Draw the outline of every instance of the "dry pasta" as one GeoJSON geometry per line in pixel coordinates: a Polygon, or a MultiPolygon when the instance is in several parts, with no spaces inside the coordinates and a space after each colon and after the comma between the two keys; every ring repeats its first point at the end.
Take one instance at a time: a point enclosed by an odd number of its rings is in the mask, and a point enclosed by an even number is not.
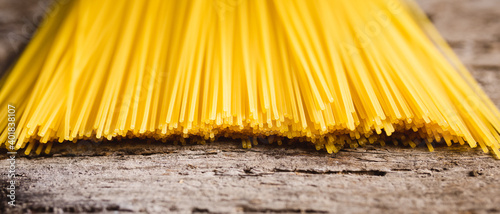
{"type": "MultiPolygon", "coordinates": [[[[52,12],[41,25],[22,55],[1,82],[0,105],[16,105],[17,123],[15,149],[25,148],[25,153],[49,151],[53,142],[76,141],[80,139],[106,140],[144,137],[185,142],[188,138],[195,142],[204,143],[219,137],[239,138],[246,149],[257,143],[256,137],[266,137],[280,144],[284,141],[311,141],[317,148],[335,152],[346,146],[356,147],[371,143],[400,143],[414,147],[424,142],[432,152],[432,143],[463,144],[481,148],[500,157],[500,113],[416,5],[407,0],[184,0],[115,1],[111,0],[71,0],[64,3],[55,4],[52,12]]],[[[0,142],[8,147],[7,111],[2,106],[0,142]]]]}

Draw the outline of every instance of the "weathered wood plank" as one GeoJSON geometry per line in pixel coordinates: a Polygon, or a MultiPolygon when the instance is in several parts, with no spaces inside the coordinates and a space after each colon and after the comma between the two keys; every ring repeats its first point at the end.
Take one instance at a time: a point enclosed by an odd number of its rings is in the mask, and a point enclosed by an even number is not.
{"type": "MultiPolygon", "coordinates": [[[[68,146],[55,145],[54,155],[38,157],[19,157],[16,162],[19,185],[17,194],[18,206],[14,208],[6,208],[6,171],[2,171],[2,187],[0,212],[86,212],[121,211],[161,213],[166,211],[183,213],[198,212],[225,213],[245,212],[320,213],[332,212],[365,213],[451,213],[500,213],[500,163],[480,150],[461,147],[436,147],[436,151],[430,154],[424,146],[413,149],[393,146],[382,147],[371,145],[363,148],[347,149],[333,155],[315,151],[312,147],[293,145],[289,146],[259,145],[251,149],[241,149],[240,143],[228,142],[219,142],[206,145],[177,146],[169,144],[143,142],[139,143],[123,142],[119,145],[110,143],[98,144],[82,142],[68,146]]],[[[500,10],[497,0],[418,0],[442,33],[497,105],[500,104],[500,32],[500,10]]],[[[35,24],[43,13],[49,0],[0,0],[0,69],[5,68],[28,40],[35,24]],[[12,39],[9,35],[20,36],[12,39]]],[[[8,167],[7,156],[1,154],[2,164],[8,167]]]]}
{"type": "Polygon", "coordinates": [[[500,181],[500,165],[490,156],[478,150],[461,147],[439,147],[431,154],[424,146],[413,149],[393,146],[380,147],[370,146],[354,149],[349,149],[333,155],[315,151],[310,147],[259,145],[251,149],[241,149],[239,143],[222,142],[206,145],[175,146],[170,144],[146,143],[127,144],[124,149],[116,149],[116,145],[106,144],[65,147],[52,157],[20,158],[17,163],[20,175],[21,189],[18,196],[23,208],[35,211],[92,211],[115,210],[141,212],[158,212],[168,210],[182,212],[226,212],[230,213],[247,211],[262,212],[350,212],[354,213],[401,212],[415,211],[428,213],[455,212],[500,212],[500,181]],[[90,152],[85,155],[81,152],[83,148],[90,152]]]}

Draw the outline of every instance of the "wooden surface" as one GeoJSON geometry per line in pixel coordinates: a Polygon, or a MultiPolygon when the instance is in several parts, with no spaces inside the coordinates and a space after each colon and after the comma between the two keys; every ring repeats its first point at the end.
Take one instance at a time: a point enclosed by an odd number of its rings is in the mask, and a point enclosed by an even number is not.
{"type": "MultiPolygon", "coordinates": [[[[383,147],[372,145],[363,148],[345,149],[337,154],[330,155],[322,151],[318,152],[306,145],[287,145],[281,146],[261,144],[251,149],[242,149],[238,142],[219,142],[206,145],[194,145],[180,146],[152,142],[92,143],[84,141],[77,144],[55,146],[53,155],[38,157],[19,157],[17,161],[18,179],[17,206],[13,208],[6,207],[6,155],[1,155],[3,170],[1,179],[2,187],[0,213],[43,212],[53,213],[72,212],[136,212],[159,213],[171,212],[186,213],[262,213],[443,213],[500,213],[500,163],[478,149],[469,149],[465,147],[437,147],[435,152],[431,153],[423,146],[414,149],[392,146],[383,147]]],[[[499,0],[418,0],[438,28],[486,91],[498,106],[500,102],[500,10],[499,0]]],[[[48,0],[0,0],[0,68],[3,72],[29,39],[32,31],[44,13],[48,0]]]]}

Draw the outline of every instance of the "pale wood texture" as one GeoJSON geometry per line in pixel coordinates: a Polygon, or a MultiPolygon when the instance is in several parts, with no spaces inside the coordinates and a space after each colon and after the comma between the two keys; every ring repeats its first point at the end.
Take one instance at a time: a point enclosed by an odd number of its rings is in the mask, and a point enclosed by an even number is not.
{"type": "MultiPolygon", "coordinates": [[[[238,142],[219,142],[206,145],[194,145],[180,146],[145,141],[97,144],[88,142],[54,147],[54,155],[39,157],[21,157],[17,159],[18,179],[17,208],[6,208],[6,170],[2,171],[2,187],[0,212],[46,212],[50,213],[83,212],[207,213],[399,213],[500,213],[500,162],[479,150],[462,147],[437,147],[435,152],[431,153],[423,146],[412,149],[403,147],[370,145],[364,148],[346,149],[337,154],[330,155],[323,151],[318,152],[306,145],[259,145],[251,149],[242,149],[238,142]]],[[[499,0],[418,0],[438,28],[496,104],[500,104],[500,9],[499,0]]],[[[49,0],[0,0],[0,68],[3,72],[29,39],[49,0]]],[[[7,157],[2,153],[2,164],[8,167],[7,157]]]]}

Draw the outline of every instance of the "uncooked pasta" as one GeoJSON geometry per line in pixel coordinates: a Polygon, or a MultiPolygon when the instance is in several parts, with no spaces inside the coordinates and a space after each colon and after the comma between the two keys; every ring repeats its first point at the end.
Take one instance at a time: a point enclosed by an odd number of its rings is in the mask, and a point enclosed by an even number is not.
{"type": "Polygon", "coordinates": [[[471,147],[478,147],[499,157],[500,127],[500,113],[413,1],[400,0],[184,0],[115,1],[111,0],[71,0],[54,6],[20,57],[1,81],[0,102],[1,106],[0,141],[8,148],[12,142],[15,150],[25,148],[25,153],[49,151],[53,143],[85,139],[97,141],[130,138],[153,138],[157,140],[204,143],[221,137],[241,140],[243,147],[250,148],[261,136],[279,144],[286,141],[311,142],[319,150],[324,149],[330,153],[346,147],[391,143],[415,146],[421,143],[433,151],[433,144],[467,144],[471,147]],[[7,105],[16,106],[16,142],[8,141],[7,105]]]}

